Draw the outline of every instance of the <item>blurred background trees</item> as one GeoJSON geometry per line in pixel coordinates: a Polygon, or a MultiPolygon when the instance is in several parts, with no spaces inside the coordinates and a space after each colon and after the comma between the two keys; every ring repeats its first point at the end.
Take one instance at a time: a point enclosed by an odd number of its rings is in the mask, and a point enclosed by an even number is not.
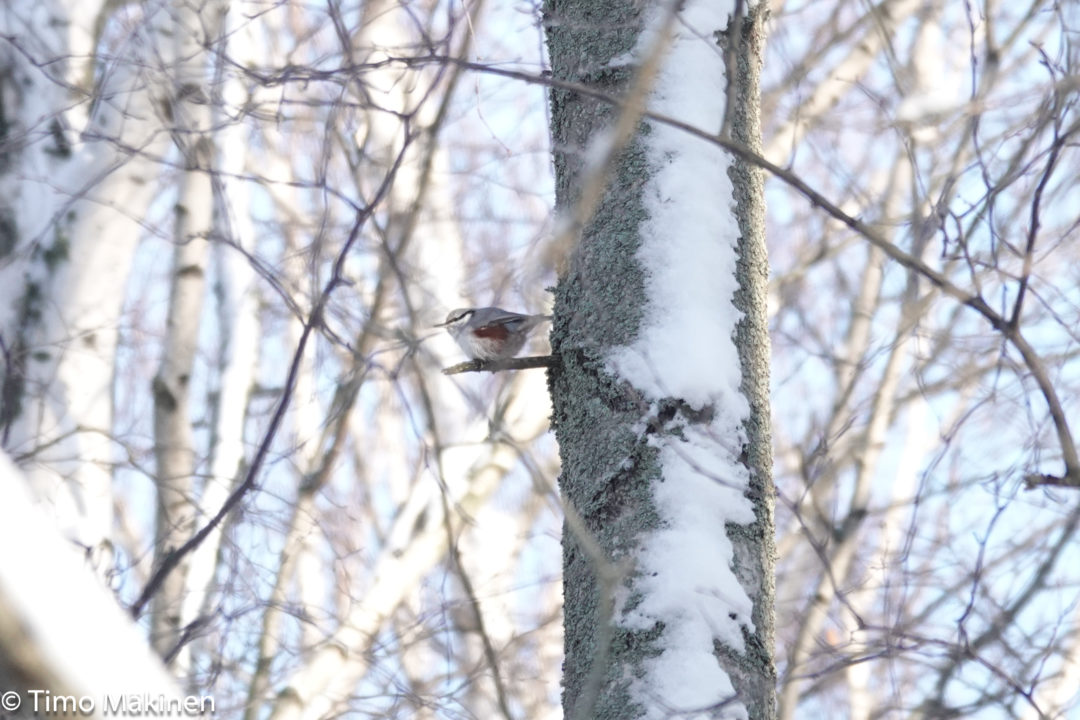
{"type": "MultiPolygon", "coordinates": [[[[550,305],[553,188],[544,71],[542,8],[530,3],[246,2],[11,0],[0,11],[0,429],[5,449],[68,540],[114,592],[185,687],[213,696],[224,716],[558,717],[561,647],[558,470],[542,373],[442,377],[438,368],[461,359],[448,337],[430,328],[452,307],[477,304],[540,312],[550,305]],[[200,529],[204,537],[190,552],[176,553],[200,529]]],[[[777,628],[781,713],[786,717],[1058,717],[1075,710],[1080,656],[1075,445],[1077,288],[1076,5],[901,1],[772,3],[763,79],[764,156],[783,171],[768,180],[774,437],[778,535],[777,628]],[[808,202],[796,179],[832,205],[808,202]]]]}

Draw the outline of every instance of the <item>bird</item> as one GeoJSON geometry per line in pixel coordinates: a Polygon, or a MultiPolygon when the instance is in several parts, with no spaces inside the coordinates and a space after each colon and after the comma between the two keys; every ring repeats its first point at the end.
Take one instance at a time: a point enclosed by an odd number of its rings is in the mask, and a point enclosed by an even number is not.
{"type": "Polygon", "coordinates": [[[452,310],[447,316],[445,322],[435,325],[445,328],[471,360],[487,361],[508,359],[516,355],[522,349],[531,330],[543,321],[552,319],[552,315],[530,315],[517,313],[494,307],[460,308],[452,310]]]}

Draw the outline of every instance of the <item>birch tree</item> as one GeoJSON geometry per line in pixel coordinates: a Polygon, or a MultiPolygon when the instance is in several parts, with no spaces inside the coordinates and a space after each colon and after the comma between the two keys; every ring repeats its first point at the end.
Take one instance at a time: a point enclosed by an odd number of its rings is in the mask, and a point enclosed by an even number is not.
{"type": "Polygon", "coordinates": [[[764,39],[762,9],[699,3],[641,5],[555,1],[546,8],[553,77],[622,99],[621,109],[560,86],[552,94],[558,204],[569,217],[566,235],[581,236],[568,252],[557,290],[553,347],[561,363],[550,373],[562,467],[561,485],[569,519],[564,531],[566,654],[563,703],[566,717],[773,717],[772,612],[773,533],[768,410],[768,340],[764,316],[765,260],[761,175],[714,145],[653,118],[641,122],[641,107],[753,148],[758,145],[757,76],[764,39]]]}
{"type": "Polygon", "coordinates": [[[98,75],[94,71],[95,20],[105,11],[100,3],[15,3],[4,10],[4,96],[6,141],[3,209],[5,233],[3,275],[3,331],[5,354],[3,426],[6,450],[15,456],[71,541],[82,547],[105,573],[112,564],[111,539],[112,389],[122,293],[139,235],[139,223],[157,193],[157,180],[171,142],[164,115],[184,101],[175,72],[175,58],[166,40],[170,6],[158,6],[114,39],[115,54],[98,75]]]}
{"type": "MultiPolygon", "coordinates": [[[[117,457],[112,395],[116,372],[124,290],[146,217],[157,194],[165,160],[174,144],[183,148],[186,169],[204,180],[211,154],[205,138],[205,59],[200,53],[219,7],[208,3],[203,18],[181,3],[122,10],[120,18],[100,3],[10,3],[0,15],[5,40],[0,56],[3,79],[3,199],[0,204],[5,236],[0,271],[4,313],[0,325],[4,362],[0,416],[5,450],[20,463],[21,472],[4,467],[7,546],[12,553],[21,541],[37,555],[5,565],[5,691],[22,694],[23,711],[49,710],[48,693],[90,700],[79,708],[100,718],[117,691],[177,695],[159,664],[148,657],[105,588],[89,584],[73,555],[85,559],[107,583],[115,577],[113,530],[113,466],[117,457]],[[24,475],[40,507],[31,507],[22,484],[24,475]],[[89,628],[64,625],[63,617],[79,617],[89,628]],[[26,561],[37,562],[41,578],[30,578],[26,561]],[[67,589],[50,585],[50,578],[68,577],[67,589]],[[111,53],[98,54],[98,43],[110,46],[111,53]],[[81,606],[66,606],[73,592],[81,606]],[[25,526],[18,542],[13,532],[25,526]]],[[[186,195],[178,210],[178,249],[208,232],[211,194],[204,187],[186,195]]],[[[170,357],[179,361],[171,379],[186,385],[192,353],[191,336],[181,333],[170,357]]],[[[190,428],[187,417],[174,425],[181,442],[163,439],[161,446],[181,455],[191,454],[182,439],[190,428]]],[[[176,635],[160,632],[162,655],[176,643],[176,635]]],[[[174,387],[173,407],[187,408],[183,388],[174,387]]],[[[190,480],[191,460],[172,480],[190,480]]],[[[184,528],[166,515],[159,524],[167,528],[184,528]]],[[[184,261],[180,275],[194,276],[192,264],[184,261]]]]}

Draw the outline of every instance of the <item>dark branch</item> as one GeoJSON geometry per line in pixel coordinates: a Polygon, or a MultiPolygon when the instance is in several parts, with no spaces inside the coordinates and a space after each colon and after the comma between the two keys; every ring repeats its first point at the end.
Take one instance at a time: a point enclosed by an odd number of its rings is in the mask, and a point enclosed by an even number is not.
{"type": "Polygon", "coordinates": [[[442,370],[443,374],[450,375],[468,372],[494,372],[506,370],[516,370],[554,366],[557,361],[553,355],[533,356],[490,361],[472,360],[457,364],[442,370]]]}
{"type": "Polygon", "coordinates": [[[1025,485],[1026,489],[1030,490],[1040,486],[1056,486],[1074,488],[1080,487],[1080,479],[1070,475],[1060,476],[1048,474],[1042,474],[1032,473],[1025,476],[1025,485]]]}

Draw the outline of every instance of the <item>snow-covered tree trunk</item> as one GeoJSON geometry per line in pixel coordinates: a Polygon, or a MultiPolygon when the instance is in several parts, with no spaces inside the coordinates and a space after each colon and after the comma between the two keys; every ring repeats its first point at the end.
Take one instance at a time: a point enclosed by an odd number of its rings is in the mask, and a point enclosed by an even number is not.
{"type": "Polygon", "coordinates": [[[624,108],[565,89],[553,90],[552,109],[558,204],[565,214],[584,219],[579,240],[565,258],[556,294],[553,348],[561,363],[551,373],[554,419],[563,465],[561,487],[569,516],[564,535],[565,650],[563,710],[568,718],[771,717],[775,715],[773,649],[773,529],[768,387],[769,344],[764,310],[767,261],[764,247],[762,181],[758,171],[736,162],[719,147],[655,120],[646,120],[616,153],[590,219],[581,209],[606,147],[618,146],[617,117],[632,110],[641,91],[646,109],[756,148],[759,144],[757,76],[762,56],[764,7],[736,8],[736,3],[619,3],[602,0],[553,0],[545,8],[553,77],[629,99],[624,108]]]}

